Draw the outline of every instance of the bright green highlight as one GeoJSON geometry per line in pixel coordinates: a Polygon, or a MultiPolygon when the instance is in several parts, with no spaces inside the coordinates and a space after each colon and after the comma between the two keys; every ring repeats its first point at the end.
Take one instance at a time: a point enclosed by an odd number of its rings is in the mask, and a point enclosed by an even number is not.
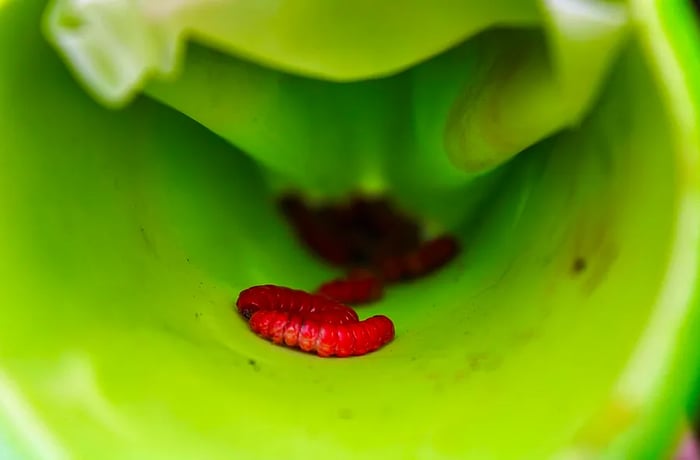
{"type": "Polygon", "coordinates": [[[80,0],[58,0],[52,2],[47,14],[47,30],[65,54],[76,66],[79,77],[105,102],[119,103],[130,96],[152,74],[169,74],[175,66],[184,41],[191,37],[237,55],[241,55],[283,70],[339,81],[359,80],[396,72],[427,58],[492,25],[533,25],[539,21],[538,0],[494,0],[486,3],[476,0],[457,2],[442,0],[429,3],[418,0],[378,3],[372,0],[361,0],[352,2],[304,0],[277,2],[266,1],[246,2],[231,0],[204,2],[197,0],[164,0],[128,1],[93,0],[87,5],[80,0]]]}
{"type": "MultiPolygon", "coordinates": [[[[426,158],[447,156],[454,165],[471,175],[493,170],[517,153],[565,127],[578,124],[591,105],[600,85],[626,34],[628,14],[624,5],[593,0],[517,0],[467,1],[445,5],[441,2],[359,2],[300,0],[280,3],[228,1],[215,2],[155,0],[140,2],[94,0],[88,7],[78,0],[54,0],[45,17],[44,30],[77,76],[97,99],[109,105],[123,105],[150,82],[155,82],[146,92],[200,122],[224,138],[295,181],[320,181],[319,171],[327,174],[339,167],[338,157],[345,159],[349,169],[340,175],[382,190],[381,169],[385,151],[417,148],[416,156],[426,158]],[[411,113],[409,97],[428,88],[430,93],[450,91],[450,108],[444,107],[447,124],[440,123],[442,132],[427,145],[415,138],[423,113],[411,113]],[[520,27],[516,33],[492,33],[459,46],[446,69],[444,57],[424,65],[420,62],[495,25],[520,27]],[[373,80],[346,86],[291,76],[278,70],[333,80],[353,80],[374,78],[417,65],[399,80],[373,80]],[[224,53],[245,57],[245,62],[196,47],[182,64],[183,40],[191,37],[200,43],[213,44],[224,53]],[[372,107],[357,106],[356,99],[374,100],[372,107]],[[310,166],[308,156],[325,159],[310,166]],[[273,66],[274,70],[258,67],[249,62],[273,66]],[[526,31],[521,28],[537,24],[543,27],[526,31]]],[[[340,180],[334,188],[349,186],[340,180]]]]}

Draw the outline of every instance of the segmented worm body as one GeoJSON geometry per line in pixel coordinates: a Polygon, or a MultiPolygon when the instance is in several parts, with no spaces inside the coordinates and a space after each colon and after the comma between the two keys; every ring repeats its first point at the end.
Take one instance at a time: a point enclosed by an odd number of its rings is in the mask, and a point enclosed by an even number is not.
{"type": "Polygon", "coordinates": [[[443,236],[421,243],[421,229],[417,222],[393,208],[387,200],[371,198],[357,197],[348,202],[311,208],[298,195],[288,195],[280,200],[280,208],[299,238],[313,253],[327,262],[345,268],[347,275],[322,284],[314,293],[273,285],[254,286],[241,292],[237,301],[238,312],[249,321],[249,326],[256,334],[277,344],[294,347],[323,356],[358,356],[378,349],[393,339],[395,334],[394,325],[386,316],[376,316],[360,321],[355,311],[345,304],[359,304],[375,301],[382,298],[385,284],[414,279],[429,274],[450,261],[459,251],[457,240],[449,236],[443,236]]]}
{"type": "Polygon", "coordinates": [[[459,243],[453,236],[444,235],[428,241],[422,244],[417,251],[410,253],[406,260],[406,268],[409,275],[414,278],[428,274],[442,267],[455,257],[459,251],[459,243]]]}
{"type": "Polygon", "coordinates": [[[367,303],[379,300],[383,295],[383,282],[380,277],[370,270],[357,269],[352,271],[345,277],[335,279],[321,285],[316,292],[345,304],[360,304],[367,303]]]}
{"type": "Polygon", "coordinates": [[[253,314],[249,323],[252,330],[258,335],[271,341],[276,344],[283,344],[290,347],[297,347],[306,352],[314,352],[323,357],[336,356],[340,357],[359,356],[376,350],[392,340],[395,334],[394,326],[390,319],[383,315],[374,316],[362,321],[357,321],[339,324],[330,324],[326,322],[316,321],[305,316],[288,312],[261,310],[253,314]]]}
{"type": "Polygon", "coordinates": [[[420,244],[421,230],[417,222],[394,208],[389,201],[382,199],[370,199],[356,198],[353,203],[358,224],[358,232],[368,233],[374,237],[374,244],[371,250],[370,258],[379,254],[388,255],[397,255],[413,249],[420,244]]]}
{"type": "Polygon", "coordinates": [[[237,301],[237,309],[249,322],[251,329],[257,334],[275,343],[299,348],[308,352],[314,352],[321,356],[357,356],[374,351],[393,339],[395,333],[393,323],[386,316],[376,316],[360,321],[355,311],[339,302],[327,297],[281,286],[263,285],[249,288],[241,292],[237,301]]]}
{"type": "Polygon", "coordinates": [[[345,266],[352,262],[352,249],[345,240],[344,235],[338,233],[329,220],[322,218],[308,207],[301,198],[295,195],[289,195],[280,200],[279,207],[291,225],[298,238],[316,255],[332,265],[345,266]]]}
{"type": "Polygon", "coordinates": [[[415,248],[420,244],[420,227],[414,220],[394,209],[386,199],[357,197],[346,203],[327,205],[314,208],[307,205],[299,195],[289,194],[279,200],[280,208],[301,241],[317,256],[334,265],[349,267],[364,266],[369,264],[378,256],[385,257],[399,255],[415,248]]]}
{"type": "Polygon", "coordinates": [[[394,282],[415,279],[426,275],[438,269],[447,263],[459,253],[459,245],[456,239],[450,236],[441,236],[428,241],[422,244],[416,249],[402,256],[388,257],[381,260],[378,264],[383,279],[387,282],[394,282]]]}
{"type": "Polygon", "coordinates": [[[236,304],[239,311],[244,318],[249,319],[258,311],[271,311],[287,313],[330,324],[341,324],[359,321],[357,313],[351,308],[331,298],[313,294],[300,290],[274,285],[262,285],[249,288],[240,293],[236,304]]]}

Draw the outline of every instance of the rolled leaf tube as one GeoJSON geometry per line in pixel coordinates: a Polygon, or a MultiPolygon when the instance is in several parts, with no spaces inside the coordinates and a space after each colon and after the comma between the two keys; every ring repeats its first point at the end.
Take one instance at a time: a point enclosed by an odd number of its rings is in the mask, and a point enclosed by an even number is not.
{"type": "MultiPolygon", "coordinates": [[[[695,300],[700,222],[698,183],[700,57],[696,24],[686,2],[639,0],[613,3],[624,11],[624,37],[592,42],[584,54],[575,39],[553,38],[573,26],[560,18],[568,11],[609,11],[595,2],[465,2],[460,15],[441,4],[409,3],[399,12],[391,3],[362,2],[343,8],[336,2],[295,2],[271,16],[264,3],[246,17],[247,2],[217,2],[245,23],[262,25],[238,40],[250,48],[227,46],[218,26],[208,35],[199,33],[182,64],[167,59],[173,24],[163,9],[159,29],[143,11],[125,10],[101,23],[113,46],[133,17],[134,35],[120,51],[147,42],[140,55],[150,64],[131,72],[108,63],[115,93],[88,86],[103,102],[124,103],[143,89],[146,93],[117,111],[100,106],[75,80],[90,84],[46,24],[56,7],[39,2],[5,0],[0,8],[0,188],[0,274],[4,282],[0,342],[0,444],[18,458],[180,457],[185,458],[505,458],[570,456],[656,458],[669,452],[696,378],[698,318],[695,300]],[[303,251],[272,205],[276,190],[292,184],[313,197],[339,196],[354,188],[389,194],[436,229],[456,233],[470,249],[435,276],[396,289],[365,313],[393,318],[397,339],[381,351],[352,360],[322,360],[264,343],[233,318],[232,300],[245,287],[272,282],[310,290],[334,274],[303,251]],[[507,87],[515,99],[495,112],[517,129],[515,112],[540,128],[492,171],[467,171],[445,143],[447,122],[466,88],[490,89],[473,83],[490,72],[478,64],[496,56],[487,47],[527,35],[538,60],[523,62],[525,75],[507,87]],[[530,92],[548,89],[529,76],[541,74],[559,82],[567,107],[542,105],[530,92]],[[299,49],[266,53],[282,42],[299,49]]],[[[62,25],[87,34],[96,27],[76,14],[61,17],[62,25]]],[[[100,19],[100,2],[81,2],[100,19]]],[[[155,2],[113,2],[114,8],[155,2]]],[[[139,53],[120,54],[127,64],[139,53]]]]}

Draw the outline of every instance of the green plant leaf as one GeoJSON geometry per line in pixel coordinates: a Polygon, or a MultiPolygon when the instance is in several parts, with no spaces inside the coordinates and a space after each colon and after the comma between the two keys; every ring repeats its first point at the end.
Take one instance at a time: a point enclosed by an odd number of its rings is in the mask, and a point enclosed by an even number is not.
{"type": "MultiPolygon", "coordinates": [[[[336,60],[317,60],[320,70],[289,50],[264,59],[239,49],[193,47],[177,79],[148,82],[145,97],[116,112],[97,104],[80,88],[38,30],[45,3],[14,0],[0,6],[0,192],[0,278],[5,280],[0,321],[0,444],[18,458],[382,458],[657,458],[669,450],[697,375],[699,319],[695,301],[700,230],[698,35],[687,4],[679,1],[634,0],[621,7],[629,21],[619,38],[599,23],[590,55],[583,54],[560,7],[582,2],[536,4],[525,12],[513,2],[488,2],[519,17],[512,25],[543,23],[541,28],[484,31],[448,51],[445,46],[472,35],[416,26],[366,1],[358,4],[356,21],[397,20],[386,36],[409,30],[426,44],[381,48],[387,65],[379,67],[368,49],[373,39],[356,36],[345,46],[358,45],[354,74],[336,60]],[[396,320],[397,339],[381,351],[357,359],[328,360],[273,346],[253,336],[231,307],[239,289],[266,281],[309,289],[333,273],[299,248],[270,203],[276,187],[292,184],[328,197],[356,186],[395,194],[411,209],[459,234],[467,249],[454,264],[429,279],[393,289],[384,301],[360,311],[363,316],[382,312],[396,320]],[[510,88],[518,98],[501,113],[547,129],[533,130],[529,137],[501,128],[526,150],[507,152],[510,161],[489,174],[473,175],[452,166],[445,143],[450,119],[469,87],[488,92],[488,66],[479,65],[522,38],[525,51],[541,50],[541,59],[522,61],[528,73],[550,69],[564,100],[555,107],[525,104],[547,88],[529,73],[510,88]],[[374,77],[410,66],[409,70],[368,81],[374,77]]],[[[286,26],[317,39],[341,22],[314,2],[300,3],[286,26]]],[[[147,42],[142,58],[157,50],[148,21],[134,15],[134,43],[147,42]]],[[[132,25],[114,14],[104,34],[132,25]]],[[[416,21],[432,17],[417,7],[404,15],[416,21]]],[[[586,2],[591,17],[606,10],[599,2],[586,2]]],[[[68,16],[62,22],[80,31],[80,16],[68,16]]],[[[451,160],[466,170],[464,157],[452,155],[451,160]]],[[[340,46],[328,38],[326,54],[340,46]]],[[[450,13],[455,28],[465,18],[450,13]]]]}

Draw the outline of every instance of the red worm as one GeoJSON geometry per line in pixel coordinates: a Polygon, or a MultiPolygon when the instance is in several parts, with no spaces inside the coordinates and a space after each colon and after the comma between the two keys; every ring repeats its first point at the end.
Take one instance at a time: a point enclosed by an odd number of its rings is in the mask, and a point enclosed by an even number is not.
{"type": "Polygon", "coordinates": [[[380,277],[369,270],[357,269],[352,271],[345,277],[332,280],[323,284],[317,289],[317,293],[329,297],[345,304],[358,304],[367,303],[378,300],[383,296],[383,283],[380,277]]]}
{"type": "Polygon", "coordinates": [[[401,251],[415,249],[420,243],[420,227],[414,220],[395,209],[390,202],[384,199],[359,199],[354,202],[359,221],[363,223],[362,228],[378,237],[382,245],[401,251]]]}
{"type": "Polygon", "coordinates": [[[311,208],[299,196],[291,195],[280,200],[280,207],[300,239],[318,256],[331,263],[350,270],[345,277],[332,280],[321,285],[315,294],[284,287],[271,285],[254,286],[241,292],[237,302],[238,311],[249,321],[251,329],[257,334],[276,343],[316,353],[320,356],[357,356],[376,350],[394,338],[394,325],[386,316],[376,316],[361,322],[353,309],[346,305],[371,302],[382,298],[384,284],[418,278],[428,274],[448,263],[459,251],[458,240],[449,236],[443,236],[421,243],[421,229],[417,222],[394,209],[387,200],[357,197],[348,203],[311,208]]]}
{"type": "Polygon", "coordinates": [[[379,264],[380,270],[385,281],[391,282],[414,279],[423,276],[432,272],[443,266],[456,256],[459,251],[459,245],[456,239],[450,236],[441,236],[423,243],[417,250],[412,251],[405,255],[396,257],[389,257],[382,260],[379,264]]]}
{"type": "Polygon", "coordinates": [[[333,324],[341,324],[359,321],[357,313],[351,308],[333,299],[299,290],[273,285],[261,285],[248,288],[240,293],[236,305],[242,316],[249,320],[257,311],[273,311],[293,314],[317,321],[333,324]]]}
{"type": "Polygon", "coordinates": [[[397,256],[417,248],[420,243],[420,228],[415,221],[394,209],[388,200],[374,198],[356,197],[348,203],[328,204],[314,208],[308,206],[300,196],[290,193],[279,200],[280,209],[292,226],[298,237],[313,253],[332,265],[347,266],[365,265],[378,257],[397,256]]]}
{"type": "Polygon", "coordinates": [[[357,321],[344,324],[331,324],[313,320],[301,315],[288,312],[261,310],[253,314],[250,320],[250,327],[256,334],[277,344],[282,344],[292,347],[297,347],[306,352],[314,352],[323,357],[337,356],[342,357],[363,355],[378,349],[393,339],[395,334],[394,326],[390,319],[383,315],[374,316],[362,321],[357,321]]]}
{"type": "Polygon", "coordinates": [[[293,195],[289,195],[282,198],[279,203],[279,207],[293,228],[298,238],[319,257],[334,265],[348,265],[351,261],[351,249],[341,235],[332,228],[332,223],[320,217],[306,205],[300,197],[293,195]]]}
{"type": "Polygon", "coordinates": [[[298,227],[298,237],[315,255],[332,265],[339,266],[346,266],[351,264],[356,257],[353,248],[344,237],[329,226],[323,223],[308,223],[298,227]]]}
{"type": "Polygon", "coordinates": [[[385,199],[355,197],[349,206],[336,207],[336,213],[327,212],[327,218],[337,225],[348,234],[347,239],[352,248],[356,263],[369,263],[377,255],[392,256],[401,254],[418,247],[420,243],[420,228],[417,223],[395,209],[390,202],[385,199]]]}

